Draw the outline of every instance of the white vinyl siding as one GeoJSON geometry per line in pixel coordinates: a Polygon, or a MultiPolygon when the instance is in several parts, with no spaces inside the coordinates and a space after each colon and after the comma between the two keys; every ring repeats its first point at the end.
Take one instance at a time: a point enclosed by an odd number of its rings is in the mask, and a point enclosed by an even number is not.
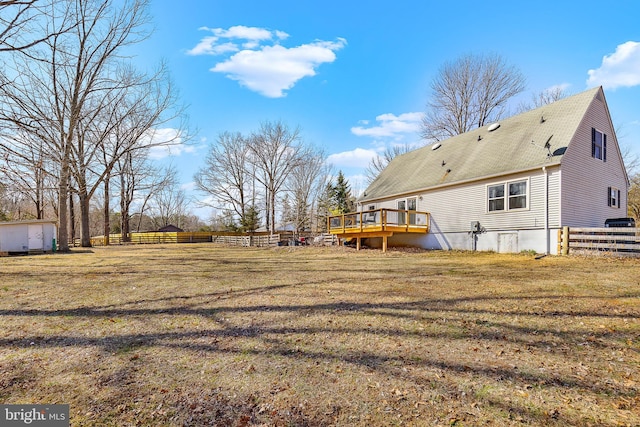
{"type": "Polygon", "coordinates": [[[562,178],[561,221],[563,226],[582,227],[603,227],[607,218],[622,216],[618,208],[608,205],[609,186],[620,189],[620,196],[617,202],[623,212],[627,205],[627,184],[625,172],[614,131],[606,108],[603,102],[598,99],[594,99],[583,120],[572,140],[562,161],[562,178]],[[592,129],[596,129],[607,135],[607,143],[606,162],[592,156],[592,129]]]}
{"type": "MultiPolygon", "coordinates": [[[[467,184],[425,191],[419,194],[417,207],[418,211],[429,212],[431,216],[431,227],[434,232],[468,232],[472,221],[479,221],[482,227],[488,231],[501,230],[534,229],[544,228],[545,222],[545,178],[542,169],[525,173],[506,177],[502,179],[485,180],[467,184]],[[528,209],[519,209],[511,211],[495,212],[489,212],[487,208],[487,187],[497,182],[512,183],[527,181],[528,193],[528,209]]],[[[560,174],[556,166],[549,173],[549,226],[559,226],[559,210],[560,203],[558,194],[560,174]]],[[[386,200],[378,205],[383,208],[396,209],[398,200],[407,200],[405,198],[386,200]]]]}

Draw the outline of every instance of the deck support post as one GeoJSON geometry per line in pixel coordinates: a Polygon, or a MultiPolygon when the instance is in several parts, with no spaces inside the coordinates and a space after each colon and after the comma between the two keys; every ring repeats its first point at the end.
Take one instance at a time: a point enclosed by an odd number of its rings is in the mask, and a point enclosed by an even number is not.
{"type": "Polygon", "coordinates": [[[358,252],[361,248],[361,238],[357,237],[359,238],[356,238],[356,249],[358,252]]]}
{"type": "Polygon", "coordinates": [[[386,235],[381,238],[383,239],[382,246],[382,251],[385,252],[387,251],[388,239],[388,238],[386,235]]]}

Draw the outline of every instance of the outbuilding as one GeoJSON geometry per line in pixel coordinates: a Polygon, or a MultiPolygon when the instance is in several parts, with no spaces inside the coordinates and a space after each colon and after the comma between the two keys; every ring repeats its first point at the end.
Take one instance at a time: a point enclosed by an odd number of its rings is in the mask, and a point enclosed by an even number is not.
{"type": "Polygon", "coordinates": [[[28,220],[24,221],[20,221],[0,222],[0,255],[27,254],[37,254],[54,252],[55,250],[57,235],[57,225],[55,221],[47,220],[28,220]]]}

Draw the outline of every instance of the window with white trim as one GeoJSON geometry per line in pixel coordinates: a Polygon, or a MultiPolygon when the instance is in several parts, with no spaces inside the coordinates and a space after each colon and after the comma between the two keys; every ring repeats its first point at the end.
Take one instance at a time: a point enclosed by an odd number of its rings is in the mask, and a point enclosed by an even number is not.
{"type": "Polygon", "coordinates": [[[504,201],[504,190],[505,184],[501,184],[497,185],[493,185],[488,187],[488,208],[489,212],[496,211],[500,211],[504,210],[505,206],[504,201]]]}
{"type": "Polygon", "coordinates": [[[621,204],[620,198],[621,194],[620,190],[614,187],[608,187],[608,206],[616,208],[620,208],[620,202],[621,204]]]}
{"type": "Polygon", "coordinates": [[[509,201],[508,205],[510,210],[515,209],[523,209],[527,207],[527,181],[521,181],[519,182],[509,183],[509,201]]]}
{"type": "Polygon", "coordinates": [[[607,140],[607,136],[602,132],[592,127],[592,157],[606,162],[607,140]]]}
{"type": "Polygon", "coordinates": [[[415,198],[408,198],[407,201],[407,210],[413,210],[413,211],[417,210],[417,198],[413,197],[415,198]]]}
{"type": "Polygon", "coordinates": [[[528,207],[528,180],[517,181],[495,184],[487,186],[487,196],[488,204],[487,206],[488,212],[494,212],[527,209],[528,207]]]}

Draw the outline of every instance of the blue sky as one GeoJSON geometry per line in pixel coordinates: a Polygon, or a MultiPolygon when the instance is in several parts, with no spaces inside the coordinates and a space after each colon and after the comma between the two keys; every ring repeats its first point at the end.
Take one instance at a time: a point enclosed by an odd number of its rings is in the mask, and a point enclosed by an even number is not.
{"type": "Polygon", "coordinates": [[[201,164],[209,146],[222,131],[238,131],[247,134],[258,128],[261,122],[281,120],[291,127],[299,126],[305,140],[324,149],[336,171],[342,169],[356,192],[367,186],[363,173],[372,156],[395,144],[417,144],[420,119],[429,97],[429,83],[443,64],[465,54],[498,54],[510,64],[519,68],[527,80],[527,89],[510,107],[515,110],[519,102],[531,100],[532,94],[559,85],[571,94],[602,84],[621,144],[640,154],[640,2],[632,0],[565,2],[560,0],[528,2],[499,1],[477,2],[384,1],[350,2],[329,0],[320,2],[284,1],[191,0],[181,3],[165,0],[151,0],[151,10],[155,31],[150,38],[136,47],[134,61],[144,68],[165,59],[190,117],[190,124],[198,130],[194,145],[172,148],[171,160],[181,171],[184,188],[191,188],[193,175],[201,164]]]}

